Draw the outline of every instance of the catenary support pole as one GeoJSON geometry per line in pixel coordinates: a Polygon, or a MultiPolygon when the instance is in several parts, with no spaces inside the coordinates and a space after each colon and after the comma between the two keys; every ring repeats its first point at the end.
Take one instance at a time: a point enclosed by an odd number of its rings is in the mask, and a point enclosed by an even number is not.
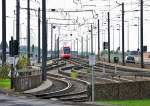
{"type": "MultiPolygon", "coordinates": [[[[10,85],[10,89],[13,89],[14,87],[14,78],[13,73],[14,71],[13,64],[11,64],[11,78],[10,85]]],[[[12,46],[10,47],[11,49],[10,53],[11,51],[10,56],[12,59],[14,55],[12,54],[14,53],[12,47],[13,49],[13,37],[11,37],[11,44],[8,46],[12,46]]]]}
{"type": "MultiPolygon", "coordinates": [[[[91,77],[92,91],[92,100],[94,103],[95,97],[95,90],[94,92],[95,88],[94,85],[95,87],[94,74],[94,66],[92,64],[92,70],[91,77]]],[[[93,48],[93,25],[91,23],[91,56],[94,55],[93,48]]]]}
{"type": "Polygon", "coordinates": [[[86,57],[88,57],[88,34],[86,37],[86,57]]]}
{"type": "Polygon", "coordinates": [[[125,65],[125,59],[124,46],[124,3],[122,3],[122,65],[125,65]]]}
{"type": "Polygon", "coordinates": [[[40,63],[41,52],[40,50],[41,46],[40,48],[41,43],[40,32],[41,34],[40,21],[40,8],[38,8],[38,63],[40,63]]]}
{"type": "Polygon", "coordinates": [[[46,31],[47,33],[46,26],[46,0],[42,0],[42,79],[44,82],[47,78],[46,74],[46,70],[47,56],[47,35],[46,31]]]}
{"type": "Polygon", "coordinates": [[[57,46],[56,48],[57,44],[56,37],[56,33],[54,37],[55,37],[54,40],[55,38],[54,42],[55,46],[54,44],[55,48],[54,49],[55,59],[57,55],[56,52],[57,48],[56,50],[57,46]]]}
{"type": "Polygon", "coordinates": [[[30,61],[30,0],[27,0],[27,56],[30,61]]]}
{"type": "Polygon", "coordinates": [[[93,27],[91,23],[91,53],[93,56],[93,27]]]}
{"type": "MultiPolygon", "coordinates": [[[[18,45],[20,49],[20,0],[16,0],[16,39],[18,41],[18,45]]],[[[20,52],[18,52],[19,54],[20,52]]],[[[18,51],[19,51],[19,50],[18,51]]]]}
{"type": "Polygon", "coordinates": [[[81,47],[81,55],[83,58],[83,37],[81,37],[81,44],[82,42],[81,47]]]}
{"type": "Polygon", "coordinates": [[[59,53],[60,55],[59,50],[59,37],[58,35],[57,42],[57,47],[58,57],[59,59],[59,53]]]}
{"type": "Polygon", "coordinates": [[[74,58],[75,56],[76,51],[75,53],[76,50],[75,47],[76,45],[75,44],[76,40],[74,40],[74,58]]]}
{"type": "Polygon", "coordinates": [[[100,58],[100,27],[99,23],[100,23],[98,18],[98,61],[100,58]]]}
{"type": "Polygon", "coordinates": [[[78,37],[77,40],[77,58],[78,56],[78,52],[79,54],[78,47],[78,37]]]}
{"type": "Polygon", "coordinates": [[[110,13],[108,11],[108,61],[110,64],[110,13]]]}
{"type": "Polygon", "coordinates": [[[2,0],[2,64],[4,65],[6,62],[6,0],[2,0]]]}
{"type": "Polygon", "coordinates": [[[140,9],[141,7],[140,12],[140,27],[141,41],[141,68],[144,68],[144,64],[143,55],[143,0],[139,1],[141,2],[140,5],[141,3],[140,9]]]}
{"type": "Polygon", "coordinates": [[[51,60],[53,57],[53,24],[51,24],[51,60]]]}

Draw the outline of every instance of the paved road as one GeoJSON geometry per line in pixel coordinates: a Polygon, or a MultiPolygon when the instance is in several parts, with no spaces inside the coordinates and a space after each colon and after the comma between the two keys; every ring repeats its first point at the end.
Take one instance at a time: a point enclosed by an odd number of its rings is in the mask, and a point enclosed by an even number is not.
{"type": "MultiPolygon", "coordinates": [[[[33,98],[28,98],[25,96],[13,96],[7,95],[4,93],[0,91],[0,106],[97,106],[99,105],[90,104],[92,103],[85,104],[73,103],[75,104],[71,103],[67,102],[68,103],[64,102],[65,103],[55,100],[48,100],[33,98]]],[[[100,106],[102,106],[101,104],[100,106]]]]}
{"type": "Polygon", "coordinates": [[[24,96],[15,97],[13,96],[9,96],[5,94],[0,94],[0,106],[74,106],[72,105],[68,105],[60,103],[56,102],[58,101],[52,100],[47,100],[33,99],[27,98],[24,96]]]}

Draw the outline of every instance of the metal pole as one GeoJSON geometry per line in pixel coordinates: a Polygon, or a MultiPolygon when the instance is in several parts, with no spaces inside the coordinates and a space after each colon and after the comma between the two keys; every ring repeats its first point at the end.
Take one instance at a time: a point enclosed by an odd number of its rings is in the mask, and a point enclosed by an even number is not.
{"type": "Polygon", "coordinates": [[[55,59],[56,57],[56,33],[55,35],[55,44],[54,42],[55,46],[55,50],[54,52],[55,54],[55,59]]]}
{"type": "Polygon", "coordinates": [[[114,31],[114,26],[113,29],[113,54],[114,52],[114,36],[115,32],[114,31]]]}
{"type": "Polygon", "coordinates": [[[120,47],[120,34],[121,36],[120,31],[120,24],[118,24],[119,26],[119,30],[118,28],[119,32],[119,49],[120,47]]]}
{"type": "Polygon", "coordinates": [[[143,55],[143,0],[141,0],[141,1],[140,5],[141,4],[140,8],[141,6],[140,13],[140,18],[141,16],[140,20],[140,25],[141,23],[140,27],[141,39],[141,68],[144,68],[144,64],[143,55]]]}
{"type": "Polygon", "coordinates": [[[108,61],[110,64],[110,16],[108,11],[108,61]]]}
{"type": "MultiPolygon", "coordinates": [[[[16,40],[17,40],[19,45],[17,46],[20,47],[19,44],[20,46],[20,0],[16,0],[16,40]]],[[[19,53],[19,52],[18,51],[18,53],[19,53]]]]}
{"type": "Polygon", "coordinates": [[[46,70],[47,56],[47,35],[46,31],[47,33],[46,28],[46,0],[42,0],[42,50],[43,48],[42,53],[42,80],[44,80],[44,82],[47,78],[46,74],[46,70]]]}
{"type": "Polygon", "coordinates": [[[124,47],[124,3],[122,3],[122,65],[125,65],[125,60],[124,47]]]}
{"type": "Polygon", "coordinates": [[[81,37],[81,44],[82,42],[81,47],[81,55],[83,58],[83,37],[81,37]]]}
{"type": "Polygon", "coordinates": [[[2,64],[4,65],[6,62],[6,0],[2,0],[2,64]]]}
{"type": "Polygon", "coordinates": [[[75,55],[75,39],[74,41],[74,57],[75,55]]]}
{"type": "MultiPolygon", "coordinates": [[[[95,98],[94,91],[94,75],[93,64],[92,67],[92,83],[91,81],[92,85],[92,101],[94,101],[94,96],[95,98]]],[[[93,55],[93,27],[91,23],[91,55],[93,55]]]]}
{"type": "Polygon", "coordinates": [[[139,23],[140,25],[139,21],[139,17],[137,17],[138,19],[138,61],[139,63],[140,55],[139,57],[140,51],[140,45],[139,47],[140,40],[139,42],[140,38],[140,31],[139,33],[140,30],[139,23]]]}
{"type": "Polygon", "coordinates": [[[46,21],[46,35],[47,37],[49,33],[48,32],[48,18],[46,21]]]}
{"type": "Polygon", "coordinates": [[[53,24],[51,24],[51,58],[52,60],[53,48],[53,24]]]}
{"type": "Polygon", "coordinates": [[[91,53],[93,56],[93,27],[91,23],[91,53]]]}
{"type": "Polygon", "coordinates": [[[28,31],[27,38],[27,56],[30,61],[30,0],[28,0],[27,3],[28,6],[27,11],[27,18],[28,16],[27,21],[27,33],[28,31]]]}
{"type": "Polygon", "coordinates": [[[139,45],[139,39],[140,41],[139,34],[140,36],[139,29],[140,31],[139,27],[140,29],[139,24],[139,17],[137,17],[138,19],[138,50],[140,48],[139,45]]]}
{"type": "Polygon", "coordinates": [[[86,37],[86,55],[88,58],[88,34],[86,37]]]}
{"type": "Polygon", "coordinates": [[[127,27],[128,31],[128,35],[127,38],[128,40],[126,41],[128,41],[127,45],[128,43],[127,48],[128,46],[128,52],[129,50],[129,21],[127,21],[128,23],[127,27]]]}
{"type": "Polygon", "coordinates": [[[99,23],[100,23],[98,18],[98,61],[100,58],[100,28],[99,23]]]}
{"type": "Polygon", "coordinates": [[[93,64],[92,66],[92,99],[93,103],[95,99],[95,95],[94,88],[95,90],[94,83],[94,73],[93,64]]]}
{"type": "Polygon", "coordinates": [[[13,36],[15,36],[15,18],[13,21],[13,36]]]}
{"type": "Polygon", "coordinates": [[[58,59],[59,57],[59,35],[57,41],[57,45],[58,55],[58,59]]]}
{"type": "Polygon", "coordinates": [[[60,51],[59,50],[59,43],[60,45],[59,39],[61,38],[59,38],[61,33],[60,32],[60,27],[61,29],[60,25],[58,28],[59,30],[59,34],[57,43],[58,47],[58,59],[59,57],[60,52],[59,54],[60,51]]]}
{"type": "Polygon", "coordinates": [[[38,63],[40,63],[40,58],[41,54],[40,47],[41,42],[40,39],[41,41],[40,36],[41,31],[39,30],[41,30],[40,25],[40,8],[38,8],[38,63]]]}
{"type": "Polygon", "coordinates": [[[77,58],[78,56],[78,37],[77,39],[77,58]]]}
{"type": "MultiPolygon", "coordinates": [[[[104,29],[102,29],[102,44],[104,41],[104,29]]],[[[104,48],[102,46],[102,50],[104,50],[104,48]]],[[[103,44],[101,45],[103,46],[103,44]]]]}
{"type": "MultiPolygon", "coordinates": [[[[14,83],[13,78],[14,78],[13,74],[14,68],[13,69],[13,64],[11,64],[11,87],[9,88],[13,89],[14,88],[14,84],[13,81],[14,83]]],[[[13,37],[11,37],[11,45],[8,46],[11,46],[12,51],[11,49],[10,53],[11,52],[10,54],[12,54],[9,56],[13,57],[13,49],[12,49],[13,47],[13,37]]]]}
{"type": "Polygon", "coordinates": [[[72,51],[73,51],[73,47],[72,40],[71,41],[71,56],[73,54],[72,51]]]}

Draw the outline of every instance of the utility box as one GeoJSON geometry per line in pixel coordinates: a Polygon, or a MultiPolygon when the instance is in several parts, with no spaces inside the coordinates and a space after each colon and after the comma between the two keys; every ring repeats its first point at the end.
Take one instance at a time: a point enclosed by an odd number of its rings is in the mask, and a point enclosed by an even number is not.
{"type": "Polygon", "coordinates": [[[119,61],[119,57],[114,57],[114,63],[118,63],[119,61]]]}

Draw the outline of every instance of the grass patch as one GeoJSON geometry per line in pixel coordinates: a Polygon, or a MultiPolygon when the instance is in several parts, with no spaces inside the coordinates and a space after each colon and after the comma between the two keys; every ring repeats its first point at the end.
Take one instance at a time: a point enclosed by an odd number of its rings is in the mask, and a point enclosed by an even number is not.
{"type": "Polygon", "coordinates": [[[109,104],[112,105],[125,106],[150,106],[150,99],[145,99],[141,100],[121,100],[107,101],[98,101],[97,103],[109,104]]]}
{"type": "Polygon", "coordinates": [[[10,79],[0,79],[0,88],[5,89],[10,89],[10,79]]]}

